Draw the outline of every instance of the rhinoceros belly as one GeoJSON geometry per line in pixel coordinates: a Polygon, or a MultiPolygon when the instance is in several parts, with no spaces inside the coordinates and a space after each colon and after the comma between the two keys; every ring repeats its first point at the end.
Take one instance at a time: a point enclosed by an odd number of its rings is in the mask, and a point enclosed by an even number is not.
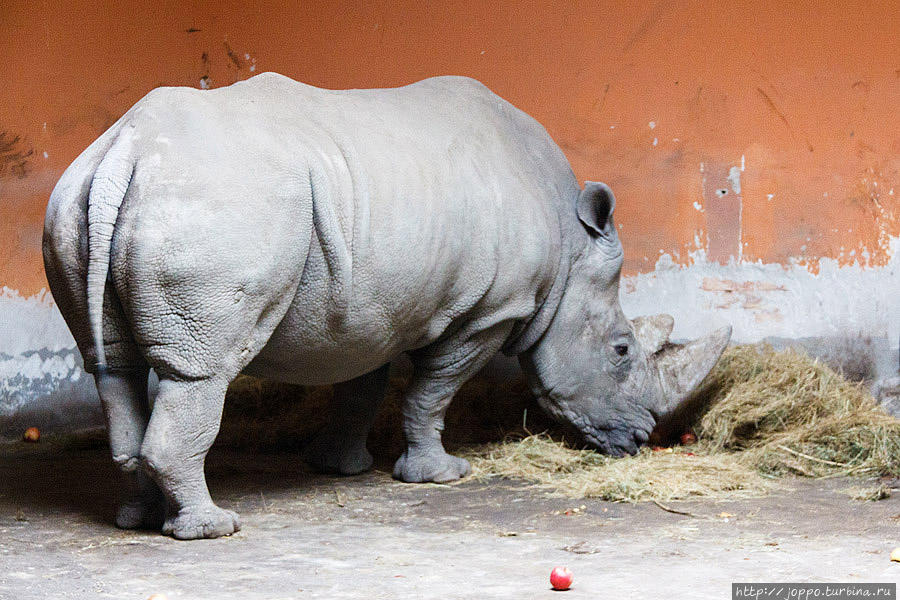
{"type": "Polygon", "coordinates": [[[262,350],[243,371],[247,374],[295,384],[310,385],[323,385],[349,380],[369,372],[390,361],[405,349],[403,341],[391,328],[390,323],[374,314],[373,309],[360,306],[349,311],[337,309],[330,303],[324,281],[321,285],[301,286],[289,310],[262,350]]]}

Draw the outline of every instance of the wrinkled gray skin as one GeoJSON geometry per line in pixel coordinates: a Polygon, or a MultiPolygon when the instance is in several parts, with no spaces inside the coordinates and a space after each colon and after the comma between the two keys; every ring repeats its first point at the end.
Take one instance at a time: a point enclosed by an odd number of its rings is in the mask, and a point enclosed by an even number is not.
{"type": "Polygon", "coordinates": [[[518,355],[543,406],[555,416],[576,426],[590,443],[611,454],[634,452],[663,413],[705,375],[727,343],[727,330],[695,345],[696,356],[666,375],[654,357],[672,330],[670,316],[627,321],[618,304],[618,283],[623,252],[612,221],[613,195],[604,184],[588,183],[582,192],[562,152],[538,123],[470,78],[438,77],[397,89],[330,91],[307,86],[273,73],[220,89],[159,88],[148,94],[69,166],[51,196],[45,224],[44,259],[51,290],[96,381],[106,413],[113,459],[127,475],[130,493],[118,512],[117,525],[128,528],[162,525],[163,532],[184,539],[224,536],[239,529],[238,516],[213,504],[204,480],[204,457],[217,435],[227,384],[241,372],[299,384],[337,384],[330,423],[306,451],[306,459],[321,471],[355,474],[372,465],[364,443],[386,383],[389,362],[407,352],[415,369],[402,409],[408,447],[395,465],[394,476],[407,482],[450,481],[469,473],[467,461],[447,454],[441,443],[444,413],[455,392],[499,350],[518,355]],[[145,392],[149,367],[160,376],[159,392],[151,412],[145,392]]]}

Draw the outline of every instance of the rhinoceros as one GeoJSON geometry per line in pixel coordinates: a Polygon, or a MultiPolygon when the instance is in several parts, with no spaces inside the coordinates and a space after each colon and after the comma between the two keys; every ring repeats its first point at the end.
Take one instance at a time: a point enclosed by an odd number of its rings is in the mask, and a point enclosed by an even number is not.
{"type": "Polygon", "coordinates": [[[588,182],[581,188],[564,154],[538,122],[472,78],[439,76],[394,89],[326,90],[268,72],[221,89],[155,88],[74,160],[56,185],[47,208],[43,244],[45,268],[53,295],[95,380],[106,416],[112,456],[129,484],[115,521],[122,528],[155,527],[179,539],[218,537],[240,529],[237,514],[214,505],[205,483],[204,459],[219,430],[226,387],[240,372],[296,384],[336,386],[328,424],[305,451],[305,459],[320,471],[354,475],[372,466],[365,442],[385,388],[390,362],[405,352],[414,370],[401,407],[407,447],[394,466],[394,476],[406,482],[446,482],[467,475],[470,464],[445,452],[441,440],[445,412],[456,391],[499,351],[517,357],[541,406],[556,418],[577,428],[589,444],[612,456],[633,453],[649,436],[657,417],[672,411],[709,372],[731,337],[728,327],[674,350],[667,343],[674,322],[667,314],[627,320],[617,298],[623,251],[613,220],[614,196],[607,184],[588,182]],[[151,367],[159,377],[158,395],[149,403],[146,384],[151,367]]]}

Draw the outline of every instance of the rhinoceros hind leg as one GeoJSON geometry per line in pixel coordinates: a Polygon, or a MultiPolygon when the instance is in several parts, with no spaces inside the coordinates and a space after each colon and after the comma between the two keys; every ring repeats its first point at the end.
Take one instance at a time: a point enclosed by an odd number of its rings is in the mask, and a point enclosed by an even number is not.
{"type": "Polygon", "coordinates": [[[465,382],[479,371],[499,349],[509,332],[512,325],[503,324],[467,336],[465,328],[458,334],[413,354],[414,377],[403,399],[403,427],[407,442],[407,448],[395,464],[393,474],[395,478],[408,482],[448,482],[468,475],[471,470],[468,461],[448,454],[444,449],[441,439],[446,411],[454,395],[465,382]]]}
{"type": "Polygon", "coordinates": [[[175,380],[161,377],[157,396],[141,449],[141,457],[144,466],[162,490],[168,503],[168,517],[163,524],[162,532],[180,539],[213,538],[232,534],[240,529],[239,517],[233,512],[219,508],[212,501],[206,483],[204,471],[205,458],[219,430],[227,379],[218,377],[191,381],[175,380]]]}
{"type": "Polygon", "coordinates": [[[334,396],[329,409],[328,421],[304,449],[303,458],[312,467],[319,472],[343,475],[354,475],[370,469],[374,460],[366,447],[367,438],[384,395],[388,377],[389,363],[356,379],[334,385],[334,396]]]}
{"type": "Polygon", "coordinates": [[[143,489],[129,499],[122,502],[118,507],[115,522],[117,527],[124,529],[136,529],[159,530],[164,523],[166,511],[165,499],[158,487],[146,473],[139,471],[136,476],[141,483],[137,484],[143,489]]]}
{"type": "Polygon", "coordinates": [[[140,467],[140,451],[149,417],[149,407],[147,395],[148,368],[144,366],[129,370],[117,370],[98,373],[95,378],[105,414],[111,452],[114,461],[123,473],[125,482],[124,493],[116,517],[116,526],[125,529],[159,528],[163,522],[165,511],[165,500],[159,488],[140,467]]]}

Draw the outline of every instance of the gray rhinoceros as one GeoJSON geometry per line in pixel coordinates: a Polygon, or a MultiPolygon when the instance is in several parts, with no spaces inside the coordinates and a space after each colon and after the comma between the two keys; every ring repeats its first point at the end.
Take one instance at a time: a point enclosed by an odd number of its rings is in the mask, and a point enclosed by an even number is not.
{"type": "Polygon", "coordinates": [[[653,429],[656,418],[681,401],[717,361],[731,334],[727,328],[673,352],[659,353],[672,330],[671,316],[626,319],[618,302],[618,283],[623,253],[612,219],[614,196],[605,184],[588,182],[581,190],[563,153],[539,123],[470,78],[438,77],[395,89],[325,91],[270,72],[222,89],[159,88],[148,94],[75,160],[57,183],[47,209],[43,249],[51,291],[96,381],[105,412],[113,459],[128,476],[130,491],[116,518],[124,528],[155,526],[181,539],[223,536],[239,529],[238,516],[213,504],[204,477],[204,459],[218,432],[226,387],[241,372],[297,384],[337,384],[329,424],[306,451],[307,460],[319,470],[353,475],[372,466],[365,441],[385,386],[390,361],[407,352],[415,369],[403,403],[403,426],[408,446],[395,465],[394,476],[407,482],[445,482],[468,474],[469,463],[446,453],[441,442],[444,413],[455,392],[499,350],[518,357],[542,406],[555,417],[576,427],[591,445],[608,454],[633,453],[653,429]],[[158,394],[150,410],[146,389],[150,367],[160,376],[158,394]]]}

